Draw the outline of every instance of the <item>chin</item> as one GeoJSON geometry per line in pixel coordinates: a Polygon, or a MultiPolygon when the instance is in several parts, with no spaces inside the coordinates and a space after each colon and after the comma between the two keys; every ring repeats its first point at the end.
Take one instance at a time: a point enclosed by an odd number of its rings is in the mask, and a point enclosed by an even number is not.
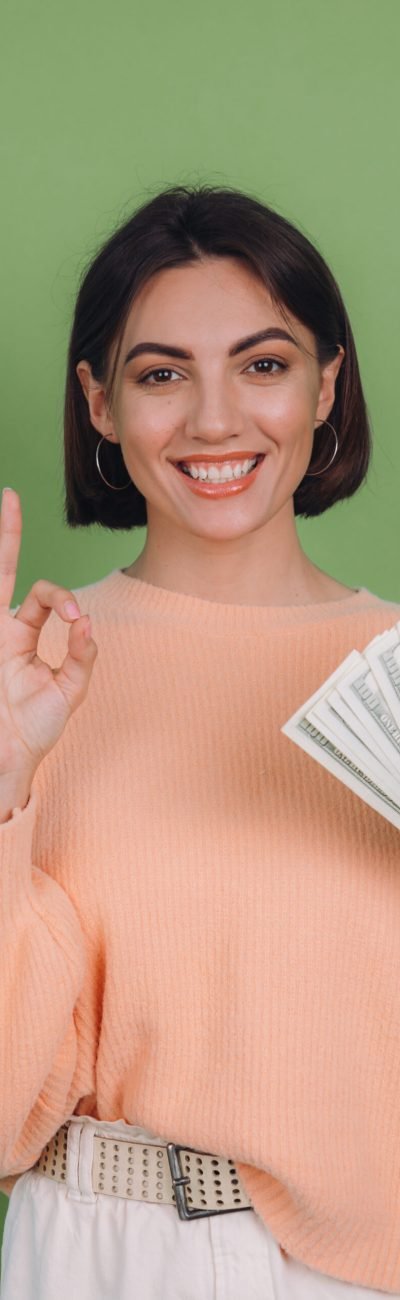
{"type": "Polygon", "coordinates": [[[259,519],[247,520],[241,523],[227,520],[216,524],[209,523],[208,527],[200,527],[194,524],[189,529],[194,535],[208,541],[223,542],[236,541],[247,536],[265,525],[268,521],[266,518],[259,519]]]}

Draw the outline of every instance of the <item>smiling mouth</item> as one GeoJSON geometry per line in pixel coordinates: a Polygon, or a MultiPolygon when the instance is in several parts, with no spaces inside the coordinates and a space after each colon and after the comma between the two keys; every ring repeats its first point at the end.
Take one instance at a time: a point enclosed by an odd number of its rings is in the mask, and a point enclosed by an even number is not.
{"type": "Polygon", "coordinates": [[[190,457],[187,461],[181,460],[174,462],[175,467],[182,473],[194,481],[213,485],[239,482],[250,474],[264,458],[264,453],[241,453],[236,455],[223,457],[202,456],[190,457]]]}
{"type": "Polygon", "coordinates": [[[261,453],[250,454],[244,453],[231,458],[203,457],[199,456],[191,458],[187,461],[180,461],[172,462],[175,469],[181,475],[191,492],[206,499],[219,499],[232,496],[244,491],[252,484],[256,477],[261,465],[265,458],[265,454],[261,453]]]}

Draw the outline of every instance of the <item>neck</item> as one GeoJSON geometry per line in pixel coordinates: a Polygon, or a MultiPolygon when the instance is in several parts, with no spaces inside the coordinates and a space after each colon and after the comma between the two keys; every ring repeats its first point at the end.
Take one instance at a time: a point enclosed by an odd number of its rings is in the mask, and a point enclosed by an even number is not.
{"type": "Polygon", "coordinates": [[[261,528],[238,538],[220,540],[204,538],[171,526],[170,521],[158,520],[156,528],[150,516],[145,545],[138,559],[125,571],[131,576],[159,587],[221,603],[251,605],[283,605],[311,603],[336,597],[339,584],[312,564],[300,547],[293,512],[284,519],[276,517],[261,528]]]}

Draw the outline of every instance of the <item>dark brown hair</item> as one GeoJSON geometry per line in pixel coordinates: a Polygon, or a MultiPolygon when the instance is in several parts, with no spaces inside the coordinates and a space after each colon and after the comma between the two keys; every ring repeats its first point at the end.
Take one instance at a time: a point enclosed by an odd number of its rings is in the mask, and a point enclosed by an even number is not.
{"type": "MultiPolygon", "coordinates": [[[[244,262],[266,287],[274,304],[285,314],[285,308],[314,334],[319,364],[324,365],[336,355],[340,343],[346,352],[336,380],[335,401],[328,418],[340,441],[337,454],[329,470],[317,478],[304,477],[294,494],[294,514],[306,517],[316,516],[357,491],[367,474],[371,452],[370,427],[351,326],[339,288],[322,256],[304,234],[278,213],[250,195],[229,187],[199,185],[168,187],[137,209],[107,240],[84,273],[80,283],[69,344],[65,399],[64,447],[66,488],[64,517],[70,527],[98,524],[112,530],[144,526],[147,521],[146,500],[132,482],[116,494],[102,481],[96,465],[94,439],[88,404],[75,368],[83,358],[90,364],[94,378],[105,386],[110,405],[124,328],[137,293],[156,272],[217,256],[229,256],[244,262]]],[[[119,444],[101,443],[101,469],[107,479],[118,487],[130,478],[119,444]]],[[[323,469],[334,450],[332,432],[322,424],[316,431],[311,466],[312,473],[323,469]]]]}

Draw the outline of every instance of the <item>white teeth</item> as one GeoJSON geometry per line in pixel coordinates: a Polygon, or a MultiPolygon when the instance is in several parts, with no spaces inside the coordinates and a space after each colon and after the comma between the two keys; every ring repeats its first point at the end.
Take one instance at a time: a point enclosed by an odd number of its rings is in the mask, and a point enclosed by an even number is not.
{"type": "Polygon", "coordinates": [[[197,465],[184,462],[185,470],[189,473],[192,478],[216,483],[219,482],[225,482],[245,476],[256,463],[257,457],[239,462],[231,463],[227,462],[219,468],[216,464],[211,464],[207,468],[203,465],[197,465]]]}

